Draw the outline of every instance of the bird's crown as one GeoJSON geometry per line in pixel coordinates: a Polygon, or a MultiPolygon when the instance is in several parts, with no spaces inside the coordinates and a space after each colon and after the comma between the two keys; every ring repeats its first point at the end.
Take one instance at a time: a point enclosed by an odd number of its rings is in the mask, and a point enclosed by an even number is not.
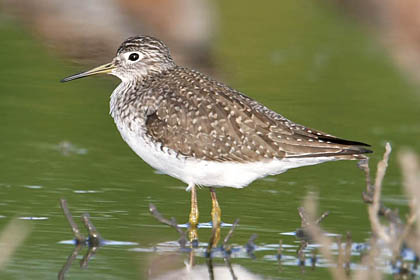
{"type": "Polygon", "coordinates": [[[150,36],[135,36],[127,39],[121,44],[117,51],[117,56],[121,54],[127,53],[140,52],[144,56],[162,60],[163,61],[173,61],[169,51],[168,47],[160,40],[150,36]]]}

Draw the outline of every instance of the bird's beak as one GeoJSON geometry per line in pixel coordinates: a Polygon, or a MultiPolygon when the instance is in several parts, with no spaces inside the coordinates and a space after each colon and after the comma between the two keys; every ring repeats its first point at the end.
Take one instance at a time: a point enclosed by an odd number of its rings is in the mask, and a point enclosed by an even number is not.
{"type": "Polygon", "coordinates": [[[113,62],[102,65],[87,71],[72,75],[61,80],[60,82],[66,82],[77,79],[82,78],[93,75],[102,73],[109,74],[112,70],[116,68],[114,61],[113,62]]]}

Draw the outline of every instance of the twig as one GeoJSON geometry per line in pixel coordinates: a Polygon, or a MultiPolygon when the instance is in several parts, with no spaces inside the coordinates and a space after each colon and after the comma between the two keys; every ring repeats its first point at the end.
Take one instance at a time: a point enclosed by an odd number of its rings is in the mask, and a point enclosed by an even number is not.
{"type": "Polygon", "coordinates": [[[83,247],[87,244],[89,248],[86,254],[83,258],[80,263],[81,268],[86,268],[90,259],[96,252],[101,245],[103,245],[104,241],[99,233],[91,221],[89,214],[83,214],[81,218],[85,226],[88,231],[88,239],[86,239],[81,233],[77,225],[74,221],[71,213],[68,208],[67,203],[65,199],[60,199],[60,205],[76,239],[76,246],[71,255],[68,257],[66,262],[63,266],[58,275],[58,279],[63,280],[65,277],[65,275],[71,266],[74,260],[78,255],[83,247]]]}
{"type": "Polygon", "coordinates": [[[397,213],[386,207],[380,202],[380,198],[382,187],[383,178],[384,178],[388,164],[389,156],[391,152],[391,145],[388,143],[386,143],[383,159],[379,162],[377,166],[377,170],[374,187],[368,183],[370,182],[369,176],[370,172],[369,170],[369,166],[364,164],[359,164],[359,166],[365,173],[367,185],[367,193],[363,193],[363,198],[365,202],[369,203],[368,208],[368,213],[373,233],[375,234],[388,244],[391,244],[392,240],[392,236],[388,233],[385,227],[380,223],[378,215],[381,214],[385,216],[389,220],[391,224],[394,228],[394,233],[400,231],[402,222],[397,213]]]}
{"type": "Polygon", "coordinates": [[[209,280],[215,280],[214,275],[214,269],[213,262],[211,257],[208,257],[207,260],[207,264],[209,275],[209,280]]]}
{"type": "Polygon", "coordinates": [[[299,261],[299,266],[301,266],[303,268],[305,265],[305,257],[304,250],[307,248],[308,242],[306,239],[302,239],[300,243],[299,247],[297,251],[297,253],[299,261]]]}
{"type": "Polygon", "coordinates": [[[279,243],[279,247],[277,252],[277,256],[276,256],[279,263],[280,264],[281,264],[282,254],[282,244],[283,242],[280,238],[279,243]]]}
{"type": "Polygon", "coordinates": [[[76,258],[80,252],[83,247],[84,247],[84,243],[78,243],[77,245],[72,252],[68,257],[66,262],[63,266],[61,270],[59,271],[58,278],[59,280],[63,280],[65,279],[65,275],[70,268],[73,262],[76,258]]]}
{"type": "Polygon", "coordinates": [[[368,268],[369,269],[362,269],[356,270],[353,276],[353,279],[362,280],[372,280],[370,279],[378,280],[382,279],[381,274],[381,272],[375,268],[375,258],[378,253],[377,242],[377,237],[373,236],[370,240],[370,248],[364,256],[363,254],[362,261],[362,266],[364,266],[368,268]]]}
{"type": "Polygon", "coordinates": [[[306,225],[310,223],[309,222],[307,219],[307,217],[304,207],[299,207],[298,209],[298,213],[301,218],[301,226],[302,228],[306,226],[306,225]]]}
{"type": "Polygon", "coordinates": [[[233,280],[237,280],[237,276],[235,274],[232,266],[230,260],[231,251],[231,247],[228,244],[229,241],[233,234],[234,230],[235,230],[237,225],[239,222],[239,218],[237,218],[232,225],[232,226],[228,233],[225,237],[222,246],[222,248],[224,252],[224,261],[229,270],[230,273],[233,280]]]}
{"type": "Polygon", "coordinates": [[[84,269],[87,268],[88,264],[90,260],[96,253],[99,248],[99,246],[89,246],[89,248],[87,252],[83,258],[80,262],[80,267],[84,269]]]}
{"type": "Polygon", "coordinates": [[[347,274],[351,273],[350,272],[351,251],[352,249],[352,240],[350,232],[347,232],[346,237],[345,258],[344,256],[344,268],[347,274]]]}
{"type": "Polygon", "coordinates": [[[186,245],[187,241],[186,236],[186,232],[185,232],[179,228],[174,218],[171,218],[171,220],[169,220],[163,217],[163,215],[159,212],[154,204],[150,203],[149,206],[149,210],[152,215],[159,221],[164,224],[168,225],[172,227],[180,234],[180,238],[178,241],[182,249],[184,249],[186,245]]]}
{"type": "Polygon", "coordinates": [[[382,186],[382,182],[385,175],[386,171],[388,165],[389,155],[391,151],[391,147],[389,143],[387,143],[385,148],[386,148],[382,161],[378,163],[373,196],[373,203],[369,206],[368,213],[370,218],[372,229],[381,239],[388,243],[390,243],[392,239],[387,233],[385,229],[381,224],[378,218],[378,214],[380,207],[380,198],[382,186]]]}
{"type": "MultiPolygon", "coordinates": [[[[365,203],[370,204],[372,204],[374,199],[375,187],[370,182],[370,170],[368,164],[368,160],[361,160],[358,165],[361,170],[365,173],[366,187],[366,191],[362,192],[362,197],[365,203]]],[[[389,208],[388,208],[379,201],[378,210],[378,215],[384,216],[386,219],[395,225],[398,225],[402,223],[397,211],[393,211],[389,208]]],[[[389,144],[388,142],[387,145],[389,144]]]]}
{"type": "Polygon", "coordinates": [[[255,234],[252,234],[248,241],[246,245],[246,250],[248,255],[253,259],[255,258],[254,251],[256,246],[254,242],[258,235],[254,233],[255,234]]]}
{"type": "Polygon", "coordinates": [[[312,251],[311,262],[312,271],[313,270],[315,270],[317,261],[317,251],[316,249],[312,251]]]}
{"type": "Polygon", "coordinates": [[[224,258],[225,263],[227,266],[231,275],[232,279],[233,280],[238,280],[237,276],[236,276],[232,266],[229,258],[224,258]]]}
{"type": "Polygon", "coordinates": [[[336,242],[338,247],[337,266],[339,267],[339,269],[343,268],[344,258],[344,252],[342,247],[342,243],[341,236],[340,236],[336,238],[336,242]]]}
{"type": "Polygon", "coordinates": [[[420,164],[418,159],[412,151],[406,150],[398,153],[398,158],[402,169],[404,190],[409,200],[410,213],[407,219],[407,223],[404,229],[399,241],[401,242],[405,241],[410,248],[415,252],[417,256],[420,256],[420,244],[418,241],[420,238],[420,221],[417,220],[420,218],[420,205],[419,207],[420,199],[420,164]],[[417,226],[415,231],[412,227],[415,222],[417,226]]]}
{"type": "Polygon", "coordinates": [[[330,211],[327,211],[323,213],[315,222],[316,224],[320,224],[330,213],[330,211]]]}
{"type": "Polygon", "coordinates": [[[96,229],[96,228],[91,221],[88,213],[86,213],[82,215],[82,220],[88,232],[89,240],[88,238],[89,247],[96,247],[101,246],[104,240],[102,238],[100,234],[96,229]]]}
{"type": "Polygon", "coordinates": [[[74,221],[71,213],[69,209],[68,210],[67,201],[64,199],[60,199],[60,205],[69,224],[76,239],[77,244],[78,243],[82,243],[86,241],[85,237],[81,233],[77,225],[74,221]]]}
{"type": "MultiPolygon", "coordinates": [[[[311,210],[308,214],[304,207],[299,207],[298,210],[299,215],[301,218],[301,228],[297,229],[296,232],[296,237],[307,241],[311,241],[312,238],[306,229],[313,219],[313,214],[311,210]]],[[[326,211],[315,221],[315,225],[320,223],[329,215],[330,211],[326,211]]]]}
{"type": "Polygon", "coordinates": [[[223,243],[223,247],[226,247],[227,244],[233,234],[234,231],[236,227],[239,222],[239,218],[237,218],[232,225],[232,226],[228,233],[224,239],[223,243]]]}
{"type": "Polygon", "coordinates": [[[372,203],[373,197],[374,187],[373,186],[371,183],[370,176],[369,162],[369,158],[365,158],[367,159],[363,159],[358,162],[358,166],[363,172],[364,170],[365,175],[366,191],[362,192],[362,196],[364,201],[367,203],[372,203]]]}
{"type": "MultiPolygon", "coordinates": [[[[328,262],[332,264],[337,264],[332,255],[330,250],[332,242],[323,232],[319,226],[319,225],[314,222],[309,215],[306,216],[307,224],[307,229],[311,236],[315,241],[317,243],[321,245],[319,249],[321,253],[328,262]]],[[[329,266],[328,268],[334,279],[339,280],[346,280],[347,278],[342,267],[334,266],[329,266]]],[[[304,202],[304,208],[315,208],[313,212],[315,212],[317,205],[317,203],[314,198],[313,194],[309,194],[306,198],[304,202]]]]}
{"type": "MultiPolygon", "coordinates": [[[[305,261],[305,255],[304,251],[307,247],[309,242],[314,239],[311,233],[308,229],[312,223],[313,224],[317,225],[321,222],[329,215],[329,211],[324,212],[315,222],[314,219],[314,215],[316,212],[316,203],[312,202],[307,202],[304,207],[299,207],[298,210],[299,215],[301,218],[301,228],[296,230],[296,237],[302,240],[301,241],[298,250],[297,248],[297,253],[299,261],[299,265],[304,271],[305,261]],[[304,210],[309,208],[309,211],[304,210]]],[[[314,269],[316,262],[316,257],[312,256],[311,260],[312,262],[312,269],[314,269]]],[[[310,194],[311,197],[314,194],[310,194]]]]}

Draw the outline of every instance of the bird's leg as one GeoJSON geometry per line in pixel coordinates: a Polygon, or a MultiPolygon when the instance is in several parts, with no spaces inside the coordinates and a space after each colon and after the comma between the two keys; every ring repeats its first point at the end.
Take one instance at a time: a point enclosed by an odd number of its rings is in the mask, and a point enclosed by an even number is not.
{"type": "Polygon", "coordinates": [[[212,209],[211,213],[212,219],[213,228],[212,237],[212,247],[216,247],[217,244],[220,238],[220,234],[221,216],[221,209],[220,209],[215,190],[214,188],[210,188],[210,192],[212,200],[212,209]]]}
{"type": "Polygon", "coordinates": [[[214,188],[210,188],[210,190],[212,201],[212,209],[211,213],[212,217],[212,221],[213,225],[215,225],[220,226],[221,220],[221,209],[220,209],[216,194],[215,190],[214,188]]]}
{"type": "Polygon", "coordinates": [[[197,229],[199,214],[198,208],[197,197],[196,188],[194,184],[190,184],[188,187],[191,191],[191,208],[189,218],[189,226],[190,224],[189,231],[189,236],[190,242],[193,242],[194,240],[198,240],[198,234],[197,229]]]}

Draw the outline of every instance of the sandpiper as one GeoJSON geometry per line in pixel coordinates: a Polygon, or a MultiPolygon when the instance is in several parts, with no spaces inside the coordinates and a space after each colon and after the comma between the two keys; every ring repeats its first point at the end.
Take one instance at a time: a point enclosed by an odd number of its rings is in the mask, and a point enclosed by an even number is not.
{"type": "Polygon", "coordinates": [[[174,62],[167,47],[158,39],[148,36],[139,36],[129,38],[121,44],[114,59],[109,63],[81,73],[70,76],[61,81],[65,82],[100,73],[112,74],[122,81],[112,93],[110,103],[110,113],[123,138],[138,156],[154,168],[188,184],[187,190],[191,190],[191,209],[189,219],[190,227],[195,228],[198,223],[198,213],[196,191],[196,186],[210,187],[212,202],[212,221],[220,224],[221,211],[216,198],[215,187],[225,187],[242,188],[259,178],[282,173],[288,169],[341,159],[352,160],[367,158],[363,154],[371,152],[364,143],[341,139],[326,133],[297,124],[241,93],[197,71],[179,66],[174,62]]]}

